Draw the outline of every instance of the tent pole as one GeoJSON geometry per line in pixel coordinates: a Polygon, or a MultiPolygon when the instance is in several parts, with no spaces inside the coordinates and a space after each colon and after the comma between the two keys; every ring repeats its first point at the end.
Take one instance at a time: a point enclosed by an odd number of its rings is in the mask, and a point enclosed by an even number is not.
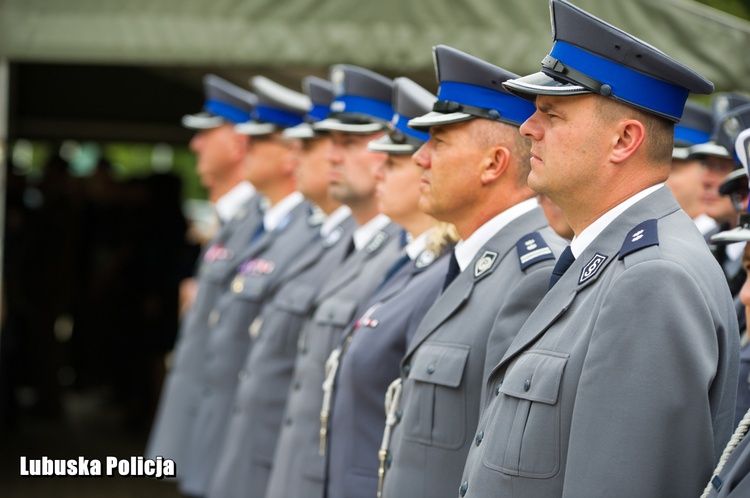
{"type": "Polygon", "coordinates": [[[7,311],[5,304],[5,285],[3,270],[4,254],[5,214],[7,180],[6,175],[7,169],[6,165],[7,157],[8,120],[9,108],[9,85],[10,81],[9,76],[9,65],[8,60],[4,58],[0,58],[0,337],[2,334],[2,330],[7,311]]]}

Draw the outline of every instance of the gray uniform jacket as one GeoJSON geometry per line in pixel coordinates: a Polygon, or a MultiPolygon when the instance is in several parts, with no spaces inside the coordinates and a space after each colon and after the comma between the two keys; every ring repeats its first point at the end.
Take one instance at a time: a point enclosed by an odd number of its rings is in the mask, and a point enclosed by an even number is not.
{"type": "Polygon", "coordinates": [[[222,442],[219,457],[206,496],[218,498],[264,498],[266,490],[296,356],[298,338],[304,320],[311,311],[321,284],[342,261],[356,223],[350,215],[324,240],[319,240],[307,245],[280,280],[274,283],[268,291],[270,295],[259,316],[262,324],[242,367],[232,403],[232,410],[222,442]]]}
{"type": "Polygon", "coordinates": [[[192,428],[187,434],[186,462],[180,470],[180,489],[185,494],[199,496],[205,495],[212,472],[218,458],[240,370],[252,341],[252,336],[257,333],[252,325],[268,295],[270,287],[283,276],[295,258],[312,242],[318,237],[319,224],[311,215],[311,205],[304,200],[291,210],[275,229],[261,236],[256,243],[251,243],[241,254],[235,275],[218,299],[210,325],[203,356],[203,371],[199,381],[201,396],[192,428]]]}
{"type": "Polygon", "coordinates": [[[332,350],[337,346],[344,328],[355,318],[356,311],[376,289],[391,266],[400,255],[402,228],[391,222],[383,230],[376,234],[366,247],[352,254],[330,276],[322,285],[311,316],[306,320],[301,333],[292,386],[290,390],[266,496],[292,498],[316,498],[322,496],[325,458],[320,455],[320,414],[323,397],[322,385],[325,373],[325,363],[332,350]]]}
{"type": "Polygon", "coordinates": [[[197,293],[194,303],[183,319],[174,351],[173,365],[165,380],[158,408],[145,453],[145,457],[153,459],[158,455],[176,461],[178,471],[185,462],[185,439],[192,425],[200,395],[200,375],[203,370],[203,355],[207,337],[209,316],[221,291],[233,277],[240,262],[240,254],[247,246],[249,241],[262,222],[262,215],[259,205],[261,197],[256,194],[241,207],[232,219],[220,231],[204,252],[198,266],[196,279],[198,284],[197,293]]]}
{"type": "Polygon", "coordinates": [[[378,489],[378,453],[383,435],[385,416],[383,403],[389,384],[400,375],[400,362],[412,337],[424,315],[440,293],[447,273],[450,249],[436,259],[428,252],[403,266],[378,290],[364,307],[365,311],[358,320],[356,327],[350,327],[344,339],[348,344],[341,356],[333,398],[327,455],[327,498],[373,498],[378,489]]]}
{"type": "Polygon", "coordinates": [[[537,207],[512,221],[493,236],[478,253],[471,265],[462,271],[440,296],[425,316],[412,341],[403,360],[401,370],[403,386],[400,422],[395,425],[390,443],[391,465],[385,472],[383,498],[448,496],[457,489],[466,455],[474,439],[474,432],[478,420],[484,380],[486,352],[500,356],[546,292],[556,257],[567,244],[549,226],[541,208],[537,207]],[[538,251],[539,257],[526,260],[531,251],[538,251]]]}
{"type": "Polygon", "coordinates": [[[637,202],[615,219],[578,257],[529,318],[489,378],[488,391],[492,392],[485,407],[460,485],[460,496],[601,498],[636,497],[699,497],[732,430],[738,369],[738,329],[731,297],[721,270],[688,216],[682,210],[665,186],[637,202]]]}

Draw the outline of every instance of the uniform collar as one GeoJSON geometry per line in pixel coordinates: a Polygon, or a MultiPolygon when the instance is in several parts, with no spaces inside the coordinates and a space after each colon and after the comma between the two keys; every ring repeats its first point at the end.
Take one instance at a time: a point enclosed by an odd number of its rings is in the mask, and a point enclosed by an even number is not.
{"type": "Polygon", "coordinates": [[[354,245],[356,250],[358,251],[364,247],[372,238],[376,232],[380,230],[390,223],[390,219],[386,215],[378,214],[377,216],[355,230],[353,234],[354,245]]]}
{"type": "Polygon", "coordinates": [[[295,191],[284,198],[266,211],[263,216],[263,221],[264,227],[267,232],[273,231],[290,212],[304,200],[304,196],[299,192],[295,191]]]}
{"type": "Polygon", "coordinates": [[[637,193],[611,209],[582,231],[580,235],[574,237],[570,245],[573,254],[577,259],[591,243],[621,214],[636,203],[664,186],[662,182],[637,193]]]}
{"type": "Polygon", "coordinates": [[[250,199],[256,192],[255,186],[246,181],[239,183],[216,201],[215,206],[216,213],[223,224],[232,219],[242,205],[250,199]]]}
{"type": "Polygon", "coordinates": [[[320,228],[320,236],[324,239],[349,216],[351,215],[351,211],[348,206],[342,205],[335,210],[329,215],[326,218],[320,228]]]}
{"type": "Polygon", "coordinates": [[[426,249],[427,238],[432,231],[434,231],[434,228],[430,228],[424,232],[416,238],[412,240],[406,245],[404,249],[410,260],[414,260],[426,249]]]}
{"type": "Polygon", "coordinates": [[[535,197],[517,204],[495,216],[480,227],[467,239],[459,241],[455,247],[455,254],[460,270],[462,271],[471,264],[479,250],[497,233],[503,228],[511,222],[524,214],[531,211],[539,205],[535,197]]]}

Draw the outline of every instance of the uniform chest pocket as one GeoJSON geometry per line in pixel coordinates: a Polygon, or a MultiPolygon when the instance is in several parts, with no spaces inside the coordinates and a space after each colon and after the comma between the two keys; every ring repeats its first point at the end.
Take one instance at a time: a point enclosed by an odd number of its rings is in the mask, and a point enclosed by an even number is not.
{"type": "Polygon", "coordinates": [[[463,445],[465,438],[465,431],[455,429],[465,427],[467,414],[466,399],[466,386],[461,385],[470,351],[470,347],[464,344],[444,343],[435,342],[421,345],[408,367],[409,372],[405,388],[411,391],[405,398],[403,409],[404,438],[428,445],[448,449],[458,449],[463,445]]]}
{"type": "Polygon", "coordinates": [[[318,291],[317,287],[310,285],[300,285],[283,289],[283,291],[277,294],[274,300],[274,304],[280,309],[302,316],[306,315],[311,311],[315,297],[318,291]]]}
{"type": "Polygon", "coordinates": [[[488,414],[483,421],[486,445],[483,462],[485,466],[509,475],[531,478],[550,478],[559,471],[561,446],[560,441],[561,427],[559,393],[565,367],[568,360],[568,354],[549,351],[533,350],[522,354],[507,372],[504,380],[495,392],[495,398],[488,407],[488,414]]]}
{"type": "Polygon", "coordinates": [[[230,274],[234,274],[236,271],[236,264],[230,259],[226,260],[221,260],[204,263],[201,267],[200,271],[201,277],[206,279],[210,282],[216,284],[221,284],[229,278],[230,274]]]}
{"type": "Polygon", "coordinates": [[[311,330],[311,334],[305,333],[305,341],[312,358],[324,365],[330,353],[338,344],[344,329],[353,319],[358,306],[356,301],[339,297],[333,297],[326,300],[319,306],[314,315],[314,328],[305,330],[311,330]]]}
{"type": "MultiPolygon", "coordinates": [[[[301,285],[291,288],[285,288],[274,297],[273,305],[279,312],[301,317],[309,314],[312,309],[314,300],[317,293],[317,288],[310,285],[301,285]]],[[[258,326],[263,339],[267,344],[268,350],[274,354],[287,356],[296,354],[300,328],[293,326],[285,326],[263,327],[261,322],[258,326]]],[[[259,316],[256,320],[262,320],[259,316]]]]}
{"type": "Polygon", "coordinates": [[[252,301],[257,302],[262,301],[266,294],[270,282],[268,278],[263,276],[248,276],[244,277],[236,277],[232,284],[232,290],[237,293],[237,297],[245,301],[252,301]]]}

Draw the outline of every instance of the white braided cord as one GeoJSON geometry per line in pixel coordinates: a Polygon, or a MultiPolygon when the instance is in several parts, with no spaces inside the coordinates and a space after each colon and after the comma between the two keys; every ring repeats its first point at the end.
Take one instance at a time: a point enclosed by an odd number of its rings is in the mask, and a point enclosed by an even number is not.
{"type": "Polygon", "coordinates": [[[744,438],[750,428],[750,410],[748,410],[739,424],[737,428],[727,444],[722,454],[715,470],[701,497],[702,498],[707,498],[713,488],[713,479],[721,473],[727,461],[734,450],[744,438]]]}

